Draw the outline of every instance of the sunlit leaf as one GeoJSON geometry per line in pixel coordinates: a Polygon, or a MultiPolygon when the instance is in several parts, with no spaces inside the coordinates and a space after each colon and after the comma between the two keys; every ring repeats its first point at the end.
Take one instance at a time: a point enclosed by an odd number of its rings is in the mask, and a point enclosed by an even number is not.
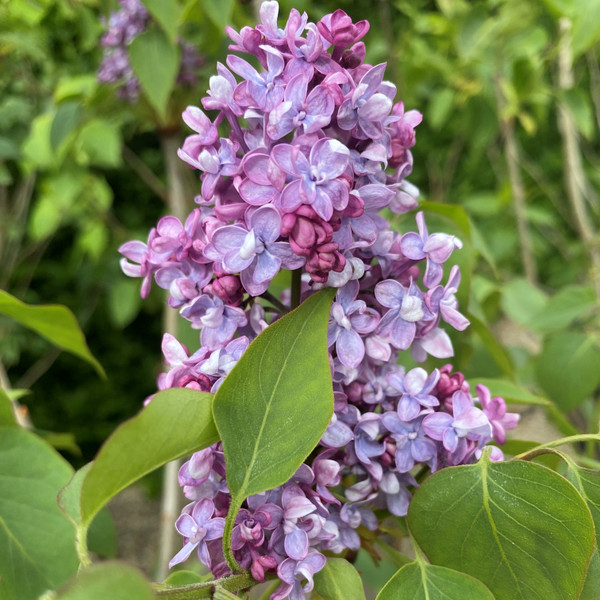
{"type": "Polygon", "coordinates": [[[353,565],[346,560],[341,558],[328,558],[327,562],[324,568],[315,575],[314,580],[314,588],[316,593],[324,600],[365,600],[365,595],[360,575],[356,570],[353,565]]]}
{"type": "Polygon", "coordinates": [[[135,481],[166,463],[208,446],[219,440],[212,418],[211,409],[212,395],[184,388],[160,391],[140,413],[124,423],[110,436],[101,448],[83,482],[81,492],[81,523],[86,527],[100,509],[116,494],[135,481]]]}
{"type": "Polygon", "coordinates": [[[408,523],[415,538],[432,563],[470,574],[488,587],[497,600],[560,600],[576,598],[582,586],[594,545],[594,528],[589,509],[575,488],[557,473],[539,465],[520,461],[492,463],[485,456],[478,464],[444,469],[431,476],[416,492],[409,508],[408,523]]]}
{"type": "Polygon", "coordinates": [[[423,562],[414,562],[401,568],[384,587],[378,595],[376,600],[494,600],[494,596],[484,584],[469,575],[443,567],[427,564],[423,562]]]}
{"type": "Polygon", "coordinates": [[[57,346],[87,361],[104,377],[104,372],[101,365],[90,352],[82,332],[72,312],[64,306],[53,305],[31,306],[26,304],[4,291],[0,290],[0,313],[8,316],[27,328],[31,329],[57,346]]]}
{"type": "Polygon", "coordinates": [[[181,11],[177,0],[142,0],[144,4],[152,16],[163,28],[173,43],[176,42],[177,34],[177,27],[181,11]]]}

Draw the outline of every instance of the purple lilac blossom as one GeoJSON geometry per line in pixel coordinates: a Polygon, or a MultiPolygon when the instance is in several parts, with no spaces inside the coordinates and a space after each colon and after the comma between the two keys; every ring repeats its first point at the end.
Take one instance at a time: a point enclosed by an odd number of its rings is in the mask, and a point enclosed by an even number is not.
{"type": "MultiPolygon", "coordinates": [[[[302,300],[326,286],[339,289],[330,314],[328,341],[334,399],[334,414],[314,453],[286,484],[247,498],[236,516],[232,539],[233,557],[259,581],[275,574],[281,582],[269,600],[304,600],[326,560],[323,551],[345,554],[360,547],[364,529],[379,530],[375,509],[404,517],[417,484],[413,472],[476,461],[489,440],[501,443],[519,419],[481,385],[475,402],[464,376],[446,365],[429,373],[420,367],[407,371],[397,363],[400,350],[410,349],[415,359],[452,357],[453,349],[444,322],[460,331],[469,326],[455,299],[461,272],[453,266],[444,285],[444,263],[461,241],[445,233],[428,233],[423,213],[416,214],[416,233],[410,216],[402,217],[401,231],[394,231],[381,212],[384,207],[403,216],[418,206],[418,191],[407,179],[413,169],[412,149],[422,114],[395,101],[396,87],[385,80],[385,65],[366,65],[363,38],[369,27],[366,21],[356,23],[341,9],[312,24],[305,13],[292,10],[286,23],[278,25],[279,5],[271,0],[260,7],[260,24],[237,31],[227,27],[232,52],[250,55],[254,63],[233,54],[217,68],[205,96],[184,111],[182,118],[191,131],[177,154],[200,177],[196,206],[184,223],[167,215],[152,230],[146,242],[128,242],[121,247],[123,272],[142,279],[142,296],[148,295],[153,280],[169,292],[169,300],[200,334],[200,348],[191,353],[172,336],[164,336],[163,349],[168,370],[159,376],[159,389],[185,387],[214,393],[255,337],[290,308],[292,294],[278,285],[297,270],[302,300]]],[[[219,444],[194,454],[180,471],[179,480],[186,498],[193,501],[177,522],[185,543],[171,563],[183,561],[197,547],[200,560],[218,577],[231,573],[224,557],[221,522],[231,503],[222,448],[219,444]]]]}

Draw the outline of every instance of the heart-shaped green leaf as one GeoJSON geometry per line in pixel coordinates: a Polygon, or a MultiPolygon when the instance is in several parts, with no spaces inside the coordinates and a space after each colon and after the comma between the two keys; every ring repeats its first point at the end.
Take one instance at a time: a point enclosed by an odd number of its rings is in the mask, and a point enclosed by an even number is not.
{"type": "Polygon", "coordinates": [[[428,564],[424,562],[414,562],[403,567],[391,578],[378,595],[376,600],[494,600],[494,596],[484,584],[469,575],[443,567],[428,564]]]}
{"type": "Polygon", "coordinates": [[[57,505],[56,498],[59,491],[71,477],[73,469],[55,450],[32,433],[16,427],[0,428],[0,599],[5,600],[36,600],[40,594],[49,589],[56,589],[77,571],[78,563],[75,547],[75,531],[57,505]]]}
{"type": "Polygon", "coordinates": [[[589,509],[575,488],[560,475],[540,465],[518,461],[492,464],[485,456],[478,464],[444,469],[433,475],[417,490],[409,508],[408,521],[411,532],[432,563],[470,574],[484,583],[498,600],[562,600],[579,596],[594,546],[594,528],[589,509]]]}
{"type": "Polygon", "coordinates": [[[213,395],[183,388],[160,391],[140,413],[117,428],[104,444],[85,477],[81,487],[80,511],[81,524],[86,527],[101,508],[114,496],[123,489],[146,474],[169,462],[215,443],[219,438],[210,412],[213,395]]]}

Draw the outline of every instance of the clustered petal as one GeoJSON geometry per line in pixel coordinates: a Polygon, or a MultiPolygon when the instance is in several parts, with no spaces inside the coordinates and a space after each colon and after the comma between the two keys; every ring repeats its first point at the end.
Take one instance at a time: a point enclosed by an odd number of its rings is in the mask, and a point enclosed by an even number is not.
{"type": "MultiPolygon", "coordinates": [[[[200,332],[200,348],[192,354],[170,334],[162,340],[168,370],[159,377],[159,388],[186,387],[214,393],[256,336],[290,308],[291,290],[281,293],[282,271],[295,271],[302,300],[325,286],[337,288],[327,330],[335,412],[312,458],[283,486],[246,498],[234,522],[231,547],[238,563],[261,582],[269,571],[281,580],[269,600],[303,600],[313,587],[313,577],[326,563],[324,552],[340,553],[360,548],[363,530],[378,530],[377,508],[404,517],[417,484],[412,470],[425,467],[432,472],[442,467],[473,462],[492,439],[500,445],[519,419],[483,386],[477,386],[475,398],[465,377],[448,365],[430,371],[417,367],[407,371],[397,364],[400,351],[410,349],[414,360],[452,357],[454,348],[442,322],[460,331],[470,324],[458,309],[459,268],[453,265],[444,286],[444,264],[462,243],[452,235],[428,232],[422,211],[415,215],[417,231],[396,232],[381,214],[383,208],[403,215],[417,207],[418,190],[406,180],[412,169],[412,149],[421,114],[395,101],[396,87],[385,80],[385,64],[366,65],[363,38],[369,27],[366,21],[355,23],[340,9],[311,24],[307,16],[293,9],[283,29],[278,26],[279,4],[273,0],[262,3],[259,25],[228,31],[232,51],[255,57],[253,64],[234,54],[218,67],[200,107],[187,107],[182,117],[192,131],[177,155],[200,175],[201,192],[186,223],[165,216],[150,233],[147,242],[128,242],[121,247],[123,272],[143,279],[142,295],[147,297],[153,280],[169,292],[169,303],[200,332]],[[219,134],[229,125],[228,138],[219,134]]],[[[191,501],[175,524],[185,543],[170,565],[184,561],[196,548],[199,558],[218,578],[230,572],[222,552],[222,522],[230,505],[222,447],[218,444],[193,455],[178,474],[184,494],[191,501]]]]}

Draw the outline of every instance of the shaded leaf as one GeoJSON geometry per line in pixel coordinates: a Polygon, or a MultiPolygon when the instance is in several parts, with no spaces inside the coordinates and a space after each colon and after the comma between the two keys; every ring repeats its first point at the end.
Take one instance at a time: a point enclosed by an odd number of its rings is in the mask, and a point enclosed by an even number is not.
{"type": "Polygon", "coordinates": [[[4,291],[0,290],[0,313],[5,315],[37,333],[48,340],[53,344],[85,360],[93,366],[100,375],[104,376],[103,368],[90,352],[82,332],[72,312],[64,306],[54,305],[31,306],[26,304],[4,291]]]}
{"type": "Polygon", "coordinates": [[[77,571],[78,563],[77,555],[75,551],[75,531],[57,505],[56,498],[59,491],[69,479],[73,471],[71,466],[52,448],[33,434],[20,428],[1,428],[0,433],[0,596],[3,600],[34,600],[47,589],[56,589],[77,571]]]}
{"type": "Polygon", "coordinates": [[[528,326],[531,320],[534,316],[542,311],[547,301],[547,297],[541,290],[524,279],[516,278],[506,284],[502,287],[501,306],[507,316],[513,321],[520,324],[528,326]]]}
{"type": "Polygon", "coordinates": [[[530,321],[529,325],[538,331],[545,333],[555,331],[566,328],[574,319],[585,317],[588,312],[597,305],[597,301],[594,290],[591,286],[568,286],[563,288],[547,301],[541,311],[533,315],[530,321]]]}
{"type": "Polygon", "coordinates": [[[155,598],[150,585],[139,571],[127,565],[115,562],[107,562],[91,566],[82,571],[53,597],[56,600],[151,600],[155,598]]]}
{"type": "Polygon", "coordinates": [[[598,596],[598,592],[600,589],[600,558],[597,546],[594,550],[590,563],[582,592],[578,600],[597,600],[598,596]]]}
{"type": "Polygon", "coordinates": [[[365,600],[365,595],[361,578],[354,566],[344,559],[330,557],[322,570],[315,574],[314,581],[314,588],[316,593],[324,600],[365,600]]]}
{"type": "Polygon", "coordinates": [[[56,150],[69,135],[79,124],[82,117],[83,111],[80,103],[76,101],[68,101],[59,105],[52,121],[50,132],[50,142],[52,150],[56,150]]]}
{"type": "Polygon", "coordinates": [[[476,317],[471,313],[466,315],[470,322],[472,328],[476,333],[496,363],[508,377],[513,378],[514,374],[514,370],[511,359],[497,339],[484,322],[476,317]]]}
{"type": "Polygon", "coordinates": [[[179,21],[181,10],[177,0],[142,0],[144,4],[152,16],[162,27],[169,37],[172,43],[176,43],[177,33],[177,26],[179,21]]]}
{"type": "Polygon", "coordinates": [[[234,0],[201,0],[202,6],[205,12],[221,34],[223,32],[226,25],[230,22],[234,4],[234,0]]]}
{"type": "Polygon", "coordinates": [[[417,490],[409,507],[408,524],[415,538],[432,563],[467,573],[483,582],[498,600],[562,600],[576,597],[581,589],[594,545],[593,521],[585,503],[574,487],[557,473],[539,465],[520,461],[491,463],[486,454],[478,464],[443,469],[432,476],[417,490]]]}
{"type": "Polygon", "coordinates": [[[171,92],[174,86],[179,67],[179,48],[169,40],[165,33],[158,29],[152,29],[136,37],[130,44],[128,49],[131,65],[147,98],[162,119],[166,119],[167,105],[171,92]]]}
{"type": "Polygon", "coordinates": [[[494,600],[494,596],[484,584],[469,575],[443,567],[427,564],[423,562],[414,562],[403,567],[394,575],[377,596],[377,600],[494,600]]]}
{"type": "Polygon", "coordinates": [[[595,338],[579,332],[563,332],[555,335],[545,340],[542,351],[537,360],[536,374],[539,384],[552,400],[565,412],[576,407],[586,398],[593,393],[600,382],[600,352],[597,348],[595,338]]]}
{"type": "Polygon", "coordinates": [[[119,426],[103,445],[83,481],[81,492],[81,523],[86,528],[97,513],[113,496],[138,479],[166,463],[208,446],[219,440],[211,415],[211,405],[212,395],[184,388],[165,390],[157,393],[149,404],[137,415],[119,426]]]}
{"type": "Polygon", "coordinates": [[[16,427],[17,423],[13,412],[12,403],[10,399],[4,390],[0,389],[0,427],[16,427]]]}
{"type": "Polygon", "coordinates": [[[76,145],[78,154],[77,159],[80,164],[104,167],[118,167],[121,163],[121,149],[122,141],[119,127],[115,124],[106,120],[100,119],[94,119],[82,127],[77,137],[77,141],[76,145]]]}

